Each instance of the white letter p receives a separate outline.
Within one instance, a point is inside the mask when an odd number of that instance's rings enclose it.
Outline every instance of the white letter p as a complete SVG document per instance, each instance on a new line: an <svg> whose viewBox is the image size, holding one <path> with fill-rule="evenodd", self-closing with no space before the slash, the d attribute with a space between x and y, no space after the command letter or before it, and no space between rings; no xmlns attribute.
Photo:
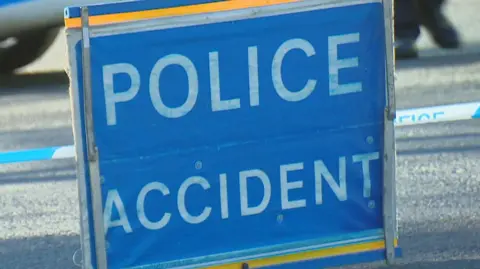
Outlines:
<svg viewBox="0 0 480 269"><path fill-rule="evenodd" d="M120 64L115 64L103 66L103 80L104 86L105 100L107 123L109 125L116 125L117 120L116 115L116 103L125 102L132 100L137 94L140 88L140 75L137 69L133 65L125 63L118 63ZM129 75L131 82L130 88L126 91L115 93L114 90L113 78L115 74L119 74L120 73L125 73Z"/></svg>

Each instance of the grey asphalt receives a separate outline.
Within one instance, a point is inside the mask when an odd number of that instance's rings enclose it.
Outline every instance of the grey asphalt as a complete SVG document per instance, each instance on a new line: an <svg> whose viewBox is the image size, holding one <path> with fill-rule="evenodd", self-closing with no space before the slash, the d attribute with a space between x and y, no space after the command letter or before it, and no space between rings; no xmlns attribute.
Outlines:
<svg viewBox="0 0 480 269"><path fill-rule="evenodd" d="M480 121L467 120L456 122L413 126L396 128L398 150L397 185L400 242L404 255L395 269L475 269L480 268ZM73 160L15 164L0 166L0 269L19 269L76 268L72 262L72 256L79 247L78 203ZM68 96L68 81L62 70L66 62L62 34L46 55L14 77L0 79L0 151L63 145L73 144ZM480 100L480 17L476 14L480 9L480 0L457 0L451 1L446 10L462 32L466 44L463 49L455 51L442 51L433 47L426 34L421 37L422 59L397 63L397 101L400 109ZM375 264L351 268L376 268Z"/></svg>

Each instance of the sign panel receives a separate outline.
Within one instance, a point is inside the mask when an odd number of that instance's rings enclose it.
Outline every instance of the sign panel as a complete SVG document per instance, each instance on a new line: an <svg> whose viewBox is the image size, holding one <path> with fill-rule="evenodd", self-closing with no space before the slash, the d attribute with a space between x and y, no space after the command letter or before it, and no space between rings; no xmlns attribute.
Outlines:
<svg viewBox="0 0 480 269"><path fill-rule="evenodd" d="M78 8L67 9L68 38L75 137L82 215L82 231L86 268L218 268L304 268L339 265L384 259L395 250L395 207L393 202L394 162L393 134L387 83L389 71L383 1L277 1L254 1L231 1L155 10L137 11L145 2L94 6L83 10L83 28ZM109 11L131 12L116 18L127 18L108 25L102 22Z"/></svg>

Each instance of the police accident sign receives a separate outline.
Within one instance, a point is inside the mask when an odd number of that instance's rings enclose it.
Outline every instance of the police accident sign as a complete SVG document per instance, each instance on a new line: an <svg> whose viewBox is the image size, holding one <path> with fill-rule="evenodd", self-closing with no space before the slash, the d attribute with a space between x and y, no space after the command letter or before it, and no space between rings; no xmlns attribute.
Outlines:
<svg viewBox="0 0 480 269"><path fill-rule="evenodd" d="M212 268L306 268L310 266L332 266L386 259L386 249L396 247L386 243L387 229L393 230L395 221L385 222L385 214L395 217L395 212L385 206L384 188L394 181L385 160L392 154L386 146L395 138L384 133L393 123L384 118L388 106L386 34L382 1L302 1L257 7L244 7L237 1L183 7L185 15L102 24L102 15L128 10L138 15L152 10L140 10L149 1L103 5L88 7L95 26L67 29L69 52L75 139L82 215L82 241L86 268ZM67 19L80 19L78 9L72 8L67 11ZM204 13L188 14L201 6Z"/></svg>

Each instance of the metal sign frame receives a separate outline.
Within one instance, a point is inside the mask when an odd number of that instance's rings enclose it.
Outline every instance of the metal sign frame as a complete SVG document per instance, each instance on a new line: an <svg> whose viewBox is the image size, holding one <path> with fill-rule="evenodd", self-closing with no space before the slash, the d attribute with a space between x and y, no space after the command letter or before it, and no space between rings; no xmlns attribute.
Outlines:
<svg viewBox="0 0 480 269"><path fill-rule="evenodd" d="M384 9L385 35L386 59L387 108L385 112L384 129L384 173L384 219L385 235L387 255L386 258L388 263L393 263L395 259L395 241L398 237L397 231L396 210L396 157L394 121L396 117L395 86L394 51L394 30L393 25L394 11L393 0L382 0Z"/></svg>
<svg viewBox="0 0 480 269"><path fill-rule="evenodd" d="M81 7L81 37L78 41L78 35L72 34L76 29L66 33L69 44L81 43L82 63L82 69L84 96L79 95L79 86L76 79L78 73L74 47L69 48L70 79L71 83L70 93L72 105L73 125L75 144L79 194L80 200L81 232L84 268L108 269L106 250L108 246L104 236L95 236L93 246L90 231L92 222L95 235L104 235L103 211L101 189L102 179L99 171L98 152L95 141L92 108L91 64L90 53L90 37L99 36L109 33L122 33L133 32L140 26L136 21L92 27L89 22L89 7ZM385 233L386 261L390 264L395 261L397 238L395 179L395 168L396 156L394 126L395 110L394 54L393 47L393 5L392 0L378 0L384 7L386 62L386 106L384 116L383 181L383 217ZM308 7L308 5L326 5L337 6L341 4L372 2L368 0L321 0L281 1L277 2L292 2L273 6L249 8L237 13L231 12L221 12L214 14L204 15L200 14L183 17L168 17L161 19L154 19L149 22L143 22L141 28L158 29L173 23L185 25L194 25L196 21L222 20L227 15L239 14L238 17L244 17L247 12L249 17L259 16L263 13L271 14L296 7ZM90 199L92 206L89 211L87 203ZM87 132L83 134L82 125ZM83 113L85 121L81 121ZM93 211L93 215L88 214Z"/></svg>

